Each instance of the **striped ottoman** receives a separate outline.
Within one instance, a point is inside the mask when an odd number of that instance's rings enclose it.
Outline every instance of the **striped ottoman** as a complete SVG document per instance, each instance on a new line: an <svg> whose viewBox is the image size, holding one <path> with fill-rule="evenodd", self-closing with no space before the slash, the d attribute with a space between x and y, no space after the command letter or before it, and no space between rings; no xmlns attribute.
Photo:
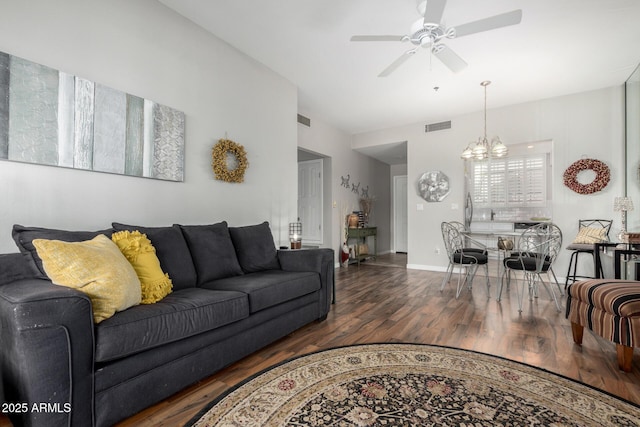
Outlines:
<svg viewBox="0 0 640 427"><path fill-rule="evenodd" d="M635 281L612 279L592 279L573 283L569 288L567 294L566 316L571 322L574 343L582 344L583 331L585 326L598 335L617 344L617 356L619 369L630 373L633 356L633 347L640 347L640 281Z"/></svg>

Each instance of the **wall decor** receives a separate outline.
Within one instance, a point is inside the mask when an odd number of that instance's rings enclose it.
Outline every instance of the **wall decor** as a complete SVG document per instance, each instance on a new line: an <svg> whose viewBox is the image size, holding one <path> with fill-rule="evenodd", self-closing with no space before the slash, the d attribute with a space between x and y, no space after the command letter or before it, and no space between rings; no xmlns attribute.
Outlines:
<svg viewBox="0 0 640 427"><path fill-rule="evenodd" d="M369 198L368 189L369 191L369 187L367 184L367 187L361 189L361 197L365 199L367 199Z"/></svg>
<svg viewBox="0 0 640 427"><path fill-rule="evenodd" d="M591 194L603 190L608 184L610 180L610 169L605 163L599 160L586 158L588 159L581 159L571 164L566 170L563 175L564 185L579 194ZM580 172L589 170L595 172L595 177L591 183L583 184L578 181L578 176Z"/></svg>
<svg viewBox="0 0 640 427"><path fill-rule="evenodd" d="M440 171L428 171L421 176L418 182L418 192L421 197L428 202L441 202L450 192L449 178L442 172Z"/></svg>
<svg viewBox="0 0 640 427"><path fill-rule="evenodd" d="M356 185L352 183L351 187L351 191L354 193L358 194L359 192L360 183L359 183Z"/></svg>
<svg viewBox="0 0 640 427"><path fill-rule="evenodd" d="M163 105L42 65L6 53L0 52L0 159L14 161L183 182L184 168L184 137L185 117L184 113Z"/></svg>
<svg viewBox="0 0 640 427"><path fill-rule="evenodd" d="M350 174L347 174L347 177L341 176L341 186L348 189L349 187L350 189L350 182L349 184L350 178Z"/></svg>
<svg viewBox="0 0 640 427"><path fill-rule="evenodd" d="M231 140L225 138L219 140L212 150L212 166L216 179L228 182L236 183L240 183L244 181L244 174L249 164L246 156L246 152L243 146L238 144Z"/></svg>

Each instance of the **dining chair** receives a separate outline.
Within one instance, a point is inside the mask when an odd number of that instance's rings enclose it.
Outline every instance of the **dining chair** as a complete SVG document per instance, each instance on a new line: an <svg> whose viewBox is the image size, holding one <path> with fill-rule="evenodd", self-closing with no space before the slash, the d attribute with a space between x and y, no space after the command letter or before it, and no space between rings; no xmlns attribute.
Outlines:
<svg viewBox="0 0 640 427"><path fill-rule="evenodd" d="M458 276L456 292L456 299L458 298L465 284L470 291L472 286L472 282L479 266L484 266L487 291L489 297L490 287L488 269L488 257L487 250L478 243L467 237L463 236L464 226L458 222L442 222L441 227L442 234L445 247L449 261L448 267L440 289L442 291L451 278L454 268L458 267ZM469 246L469 241L471 241L479 247ZM463 270L464 272L464 281L463 278Z"/></svg>
<svg viewBox="0 0 640 427"><path fill-rule="evenodd" d="M530 299L538 296L538 290L540 283L544 286L554 301L558 311L562 311L551 282L551 274L561 295L565 293L560 285L554 272L552 266L562 246L562 233L559 227L552 223L540 223L524 230L518 241L518 249L508 257L504 259L504 269L508 284L513 271L516 282L518 281L516 272L521 272L521 287L516 286L518 298L518 311L522 313L522 303L526 285ZM497 299L500 302L502 290L502 281ZM549 285L544 280L541 274L547 274Z"/></svg>
<svg viewBox="0 0 640 427"><path fill-rule="evenodd" d="M609 234L612 224L612 220L592 219L584 219L578 221L578 233L573 242L565 248L572 251L565 281L565 290L571 279L571 284L581 278L591 278L604 277L602 264L596 262L595 249L595 244L609 241ZM591 254L594 262L594 272L593 276L577 275L578 260L579 255L584 253ZM573 274L571 272L573 266Z"/></svg>

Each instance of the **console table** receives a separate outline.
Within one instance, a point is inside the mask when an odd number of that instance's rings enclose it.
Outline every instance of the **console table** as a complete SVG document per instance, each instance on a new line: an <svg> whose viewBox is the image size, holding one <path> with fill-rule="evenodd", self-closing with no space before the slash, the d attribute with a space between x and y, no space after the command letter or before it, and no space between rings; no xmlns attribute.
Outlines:
<svg viewBox="0 0 640 427"><path fill-rule="evenodd" d="M364 227L360 228L347 228L347 245L351 239L356 239L355 252L355 259L358 265L363 260L370 257L376 258L377 254L377 227ZM368 237L373 237L373 254L359 254L359 243L361 240L364 244Z"/></svg>

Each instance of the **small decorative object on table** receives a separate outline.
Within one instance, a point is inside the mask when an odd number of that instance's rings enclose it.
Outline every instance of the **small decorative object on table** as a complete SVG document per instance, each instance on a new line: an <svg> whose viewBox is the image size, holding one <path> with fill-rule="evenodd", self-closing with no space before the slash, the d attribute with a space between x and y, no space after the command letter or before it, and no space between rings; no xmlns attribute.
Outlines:
<svg viewBox="0 0 640 427"><path fill-rule="evenodd" d="M301 244L302 224L299 222L293 222L289 224L289 229L290 249L301 249Z"/></svg>
<svg viewBox="0 0 640 427"><path fill-rule="evenodd" d="M349 214L347 217L348 228L358 228L359 218L358 214L356 213L351 213L353 214Z"/></svg>
<svg viewBox="0 0 640 427"><path fill-rule="evenodd" d="M361 209L361 211L363 215L363 222L364 220L363 226L365 226L369 223L371 212L373 205L374 199L369 197L362 197L359 201Z"/></svg>
<svg viewBox="0 0 640 427"><path fill-rule="evenodd" d="M631 244L640 244L640 233L636 232L627 232L625 238L624 242Z"/></svg>
<svg viewBox="0 0 640 427"><path fill-rule="evenodd" d="M514 243L512 239L506 238L499 236L498 238L497 247L502 250L511 251L514 247Z"/></svg>

